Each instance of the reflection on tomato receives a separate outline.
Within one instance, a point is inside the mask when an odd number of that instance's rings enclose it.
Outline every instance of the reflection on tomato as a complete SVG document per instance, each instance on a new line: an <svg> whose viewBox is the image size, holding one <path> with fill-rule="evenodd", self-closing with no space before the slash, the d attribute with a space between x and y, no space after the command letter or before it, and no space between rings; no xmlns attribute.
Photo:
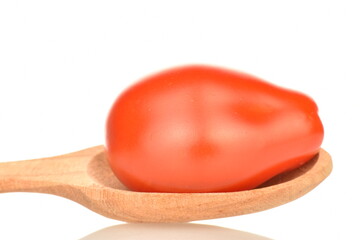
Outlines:
<svg viewBox="0 0 360 240"><path fill-rule="evenodd" d="M107 147L110 166L118 178L131 190L150 192L220 192L252 189L279 173L298 167L313 157L319 150L323 137L323 127L317 113L317 107L313 100L303 94L276 86L249 75L219 68L204 66L186 66L168 70L149 77L129 88L118 97L111 110L107 122Z"/></svg>

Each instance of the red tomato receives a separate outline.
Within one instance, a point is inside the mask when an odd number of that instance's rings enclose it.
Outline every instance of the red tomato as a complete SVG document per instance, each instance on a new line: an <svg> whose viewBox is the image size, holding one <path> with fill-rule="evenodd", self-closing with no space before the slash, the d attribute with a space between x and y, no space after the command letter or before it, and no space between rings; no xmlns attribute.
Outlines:
<svg viewBox="0 0 360 240"><path fill-rule="evenodd" d="M149 192L220 192L252 189L279 173L298 167L313 157L319 150L324 134L322 124L317 113L317 107L313 100L303 94L270 84L250 75L208 66L186 66L165 71L147 78L123 92L114 103L107 120L107 147L110 166L121 182L131 190Z"/></svg>

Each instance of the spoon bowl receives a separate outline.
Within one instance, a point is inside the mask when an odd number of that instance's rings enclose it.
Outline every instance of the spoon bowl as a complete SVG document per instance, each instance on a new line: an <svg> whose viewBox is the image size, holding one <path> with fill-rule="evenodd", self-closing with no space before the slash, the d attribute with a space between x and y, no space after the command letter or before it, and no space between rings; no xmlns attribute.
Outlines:
<svg viewBox="0 0 360 240"><path fill-rule="evenodd" d="M332 169L332 163L330 155L323 149L312 159L299 168L281 174L271 179L257 188L252 190L220 193L159 193L137 192L127 189L113 174L108 164L104 146L97 146L80 151L54 157L14 162L0 163L0 192L33 192L53 194L67 198L79 203L93 211L110 218L128 222L182 222L235 216L257 212L276 207L301 197L321 183L330 173Z"/></svg>

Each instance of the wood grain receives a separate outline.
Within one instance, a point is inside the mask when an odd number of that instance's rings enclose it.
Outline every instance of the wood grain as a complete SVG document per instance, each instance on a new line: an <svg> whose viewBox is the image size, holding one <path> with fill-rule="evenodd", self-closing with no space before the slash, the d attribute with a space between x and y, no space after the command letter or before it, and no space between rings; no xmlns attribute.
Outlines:
<svg viewBox="0 0 360 240"><path fill-rule="evenodd" d="M281 205L299 198L320 184L330 173L332 169L331 157L325 150L321 149L318 155L300 168L277 176L256 189L245 191L222 193L147 193L130 191L115 178L108 164L103 146L97 146L77 152L54 157L14 162L0 163L0 193L9 192L33 192L53 194L73 200L106 217L129 222L179 222L226 217L252 213L261 211Z"/></svg>

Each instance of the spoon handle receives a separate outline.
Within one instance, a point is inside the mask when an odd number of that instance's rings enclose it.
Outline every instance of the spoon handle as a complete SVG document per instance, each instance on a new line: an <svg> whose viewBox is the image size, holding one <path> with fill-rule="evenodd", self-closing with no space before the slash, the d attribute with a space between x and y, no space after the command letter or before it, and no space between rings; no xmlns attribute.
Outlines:
<svg viewBox="0 0 360 240"><path fill-rule="evenodd" d="M37 160L31 160L12 162L8 162L0 163L0 193L7 192L29 192L38 191L49 184L50 176L54 173L53 168L49 168L49 159L39 159Z"/></svg>
<svg viewBox="0 0 360 240"><path fill-rule="evenodd" d="M9 192L33 192L57 194L65 189L71 188L75 186L84 185L89 182L87 174L87 166L93 154L103 150L102 146L98 146L80 151L52 157L30 160L0 163L0 193Z"/></svg>

